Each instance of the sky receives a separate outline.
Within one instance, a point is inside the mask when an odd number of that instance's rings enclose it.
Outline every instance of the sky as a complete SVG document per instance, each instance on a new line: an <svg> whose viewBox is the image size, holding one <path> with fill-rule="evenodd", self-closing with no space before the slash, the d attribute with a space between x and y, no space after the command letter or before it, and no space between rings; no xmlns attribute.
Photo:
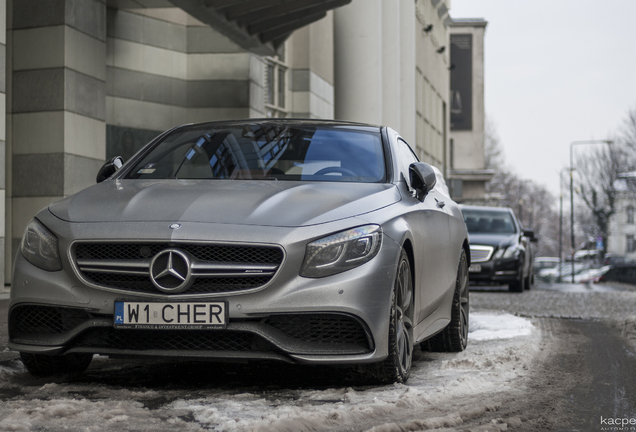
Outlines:
<svg viewBox="0 0 636 432"><path fill-rule="evenodd" d="M451 0L450 13L453 18L485 18L488 22L485 39L485 106L487 118L494 122L502 145L507 166L523 179L530 179L548 188L557 197L559 193L559 170L569 165L569 150L571 141L605 139L615 136L628 111L636 107L636 0ZM575 159L580 152L590 151L591 145L574 146Z"/></svg>

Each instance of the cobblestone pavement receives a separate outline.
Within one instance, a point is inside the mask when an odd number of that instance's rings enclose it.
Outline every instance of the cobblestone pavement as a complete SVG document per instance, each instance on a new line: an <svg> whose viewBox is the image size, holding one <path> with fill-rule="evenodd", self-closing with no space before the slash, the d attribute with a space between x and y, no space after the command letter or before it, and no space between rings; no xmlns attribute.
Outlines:
<svg viewBox="0 0 636 432"><path fill-rule="evenodd" d="M549 284L537 283L532 290L519 294L507 292L507 286L499 287L471 287L470 301L472 310L499 310L525 317L536 317L582 319L623 320L636 317L636 286L616 284L589 285L579 284Z"/></svg>

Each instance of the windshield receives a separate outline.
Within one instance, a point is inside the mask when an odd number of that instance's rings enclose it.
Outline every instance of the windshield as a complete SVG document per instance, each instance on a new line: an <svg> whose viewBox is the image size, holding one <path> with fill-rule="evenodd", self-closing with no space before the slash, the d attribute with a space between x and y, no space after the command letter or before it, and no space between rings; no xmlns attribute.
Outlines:
<svg viewBox="0 0 636 432"><path fill-rule="evenodd" d="M385 174L384 155L379 131L373 132L340 128L294 127L278 124L249 124L216 129L208 125L192 127L175 131L152 149L128 174L127 179L255 179L317 181L384 182Z"/></svg>
<svg viewBox="0 0 636 432"><path fill-rule="evenodd" d="M472 234L478 233L481 234L513 234L517 232L513 219L511 214L507 212L497 211L474 210L462 209L464 219L468 232Z"/></svg>

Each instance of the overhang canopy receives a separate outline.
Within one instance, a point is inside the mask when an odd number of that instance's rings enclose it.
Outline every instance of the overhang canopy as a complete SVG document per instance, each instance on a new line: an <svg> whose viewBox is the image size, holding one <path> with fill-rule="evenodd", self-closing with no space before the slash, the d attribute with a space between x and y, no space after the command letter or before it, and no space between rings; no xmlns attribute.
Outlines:
<svg viewBox="0 0 636 432"><path fill-rule="evenodd" d="M287 38L294 31L324 17L329 10L348 4L352 0L170 0L173 4L226 36L243 48L260 55L274 55L277 49Z"/></svg>

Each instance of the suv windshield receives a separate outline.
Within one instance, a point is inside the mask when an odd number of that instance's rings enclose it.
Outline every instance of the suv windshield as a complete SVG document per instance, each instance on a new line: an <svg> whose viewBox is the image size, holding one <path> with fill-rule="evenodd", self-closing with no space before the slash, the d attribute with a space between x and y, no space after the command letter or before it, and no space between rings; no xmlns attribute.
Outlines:
<svg viewBox="0 0 636 432"><path fill-rule="evenodd" d="M379 130L374 132L351 129L307 126L293 127L277 124L247 124L216 128L212 125L196 126L178 130L170 134L137 163L125 178L132 179L257 179L316 181L380 182L385 180L385 169L384 154Z"/></svg>
<svg viewBox="0 0 636 432"><path fill-rule="evenodd" d="M510 213L506 212L462 209L464 220L469 233L500 234L513 234L517 232L514 222Z"/></svg>

